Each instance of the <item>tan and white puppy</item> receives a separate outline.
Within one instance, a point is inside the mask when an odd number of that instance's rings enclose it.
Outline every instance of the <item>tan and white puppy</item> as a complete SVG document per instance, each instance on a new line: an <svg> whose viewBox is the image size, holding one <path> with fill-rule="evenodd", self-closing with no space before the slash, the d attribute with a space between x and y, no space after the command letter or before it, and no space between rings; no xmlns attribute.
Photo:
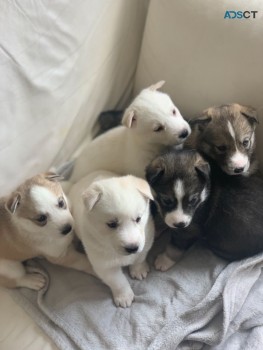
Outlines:
<svg viewBox="0 0 263 350"><path fill-rule="evenodd" d="M190 121L189 122L192 128L192 134L185 144L186 148L192 148L196 149L203 154L214 160L224 172L230 175L242 175L247 176L255 172L257 166L254 153L255 149L255 130L258 122L256 110L251 107L244 106L237 104L230 104L217 107L212 107L204 110L201 116Z"/></svg>
<svg viewBox="0 0 263 350"><path fill-rule="evenodd" d="M73 238L73 219L69 209L67 200L57 179L57 175L49 173L47 174L40 174L33 177L26 181L8 196L0 199L0 284L9 288L24 287L37 290L41 289L45 283L45 279L41 274L35 273L29 268L25 268L22 262L32 258L42 256L54 263L90 273L92 272L91 266L85 256L75 251L71 243Z"/></svg>
<svg viewBox="0 0 263 350"><path fill-rule="evenodd" d="M75 220L75 227L76 233L82 242L88 257L97 276L111 289L116 306L129 307L134 299L134 294L127 279L122 271L122 266L129 266L130 276L140 280L146 277L149 271L149 267L146 258L147 254L153 243L154 231L154 227L152 218L150 214L149 203L152 198L150 188L145 180L134 177L130 175L121 177L117 177L116 173L102 171L92 173L84 178L72 187L69 197L73 207L73 216Z"/></svg>
<svg viewBox="0 0 263 350"><path fill-rule="evenodd" d="M141 91L131 104L125 111L122 121L123 126L116 127L101 135L86 146L80 155L76 160L70 182L75 183L84 176L94 171L102 169L115 172L122 175L130 174L143 178L146 165L167 146L172 145L179 145L183 143L189 135L191 131L189 125L183 118L178 109L167 94L163 93L157 90L165 83L162 81Z"/></svg>

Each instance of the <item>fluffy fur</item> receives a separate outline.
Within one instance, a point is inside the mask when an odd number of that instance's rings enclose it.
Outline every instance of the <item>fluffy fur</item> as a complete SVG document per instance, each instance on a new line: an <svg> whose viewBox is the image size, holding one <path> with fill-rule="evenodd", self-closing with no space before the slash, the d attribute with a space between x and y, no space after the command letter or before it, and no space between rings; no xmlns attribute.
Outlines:
<svg viewBox="0 0 263 350"><path fill-rule="evenodd" d="M144 177L144 170L149 161L163 150L165 146L182 144L186 139L190 133L190 128L187 122L184 120L179 111L167 94L157 91L165 82L160 82L152 86L141 91L140 93L126 110L122 119L122 126L113 129L100 136L87 145L80 155L76 160L70 182L75 183L84 176L94 171L102 169L115 172L122 175L131 174L140 177Z"/></svg>
<svg viewBox="0 0 263 350"><path fill-rule="evenodd" d="M205 110L200 117L194 119L189 122L192 128L192 135L187 141L185 147L196 149L204 155L218 164L224 172L230 175L241 175L248 176L255 172L257 165L254 152L255 150L255 129L258 122L256 112L252 107L248 107L237 104L230 104L217 107L212 107Z"/></svg>
<svg viewBox="0 0 263 350"><path fill-rule="evenodd" d="M76 233L82 242L89 259L97 276L106 284L110 287L116 306L129 307L134 299L134 294L127 279L122 271L122 266L129 266L130 276L140 280L146 277L149 269L146 259L147 254L152 244L154 235L154 227L152 219L149 213L149 202L152 197L149 186L146 181L132 176L116 177L116 174L108 172L96 172L87 176L71 188L70 196L73 206L73 214L76 224Z"/></svg>
<svg viewBox="0 0 263 350"><path fill-rule="evenodd" d="M83 271L90 272L91 267L84 255L76 252L71 244L73 237L73 219L69 209L67 200L60 185L57 181L57 176L52 174L40 174L28 180L20 186L9 196L0 199L0 213L1 217L0 226L0 283L8 288L25 287L38 290L44 286L45 282L44 277L23 266L22 262L38 256L42 256L54 263Z"/></svg>
<svg viewBox="0 0 263 350"><path fill-rule="evenodd" d="M210 188L210 178L209 176L210 168L207 162L195 151L185 150L170 152L156 158L146 167L146 178L152 188L152 191L159 210L159 214L162 220L157 215L155 218L156 227L157 231L166 231L171 233L171 243L167 246L166 251L158 256L155 262L156 269L164 271L173 266L187 248L200 236L199 227L205 210L206 200L209 194Z"/></svg>
<svg viewBox="0 0 263 350"><path fill-rule="evenodd" d="M198 239L202 239L209 248L216 254L230 261L245 258L261 252L263 248L263 237L262 233L263 219L263 179L258 175L234 177L226 174L217 166L212 163L212 168L196 151L183 150L163 155L154 160L147 168L146 177L152 187L155 199L158 205L160 214L172 235L172 239L165 252L156 258L155 265L157 269L166 270L171 267L187 248Z"/></svg>

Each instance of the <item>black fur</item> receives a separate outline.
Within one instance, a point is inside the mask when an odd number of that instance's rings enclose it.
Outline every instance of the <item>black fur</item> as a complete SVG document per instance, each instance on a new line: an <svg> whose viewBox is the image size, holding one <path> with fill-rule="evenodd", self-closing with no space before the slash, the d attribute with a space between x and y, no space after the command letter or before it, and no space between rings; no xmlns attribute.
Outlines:
<svg viewBox="0 0 263 350"><path fill-rule="evenodd" d="M157 158L146 168L146 177L154 192L161 216L164 217L169 210L162 205L160 198L163 192L169 193L173 193L173 185L180 173L180 178L182 178L186 189L195 186L196 181L205 181L206 186L211 186L210 194L206 200L196 208L191 222L188 227L181 229L174 229L166 227L172 234L172 243L181 249L187 249L195 240L200 239L216 254L230 261L238 260L252 256L263 251L263 180L259 173L254 174L249 177L227 175L215 164L211 162L211 174L198 179L194 171L197 155L200 157L197 152L184 150L179 152L175 151L166 155ZM159 172L160 165L163 170L162 174L154 178L154 168Z"/></svg>

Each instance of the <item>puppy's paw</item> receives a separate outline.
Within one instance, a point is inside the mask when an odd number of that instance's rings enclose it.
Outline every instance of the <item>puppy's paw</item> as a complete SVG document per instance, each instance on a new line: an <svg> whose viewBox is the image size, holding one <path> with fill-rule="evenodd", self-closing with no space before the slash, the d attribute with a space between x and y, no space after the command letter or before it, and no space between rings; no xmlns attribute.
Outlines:
<svg viewBox="0 0 263 350"><path fill-rule="evenodd" d="M166 253L161 253L163 254L158 255L154 263L156 270L162 271L162 272L166 271L172 267L176 262L168 257Z"/></svg>
<svg viewBox="0 0 263 350"><path fill-rule="evenodd" d="M129 266L130 276L135 279L141 280L147 277L147 275L150 270L148 263L146 261L142 262L142 263Z"/></svg>
<svg viewBox="0 0 263 350"><path fill-rule="evenodd" d="M112 297L114 297L114 301L117 307L124 307L122 308L130 307L134 299L134 295L133 291L130 289L127 290L121 293L116 294Z"/></svg>
<svg viewBox="0 0 263 350"><path fill-rule="evenodd" d="M45 286L46 282L46 280L44 276L38 273L29 273L31 274L26 274L19 282L19 286L22 287L24 287L35 290L39 290L43 288Z"/></svg>

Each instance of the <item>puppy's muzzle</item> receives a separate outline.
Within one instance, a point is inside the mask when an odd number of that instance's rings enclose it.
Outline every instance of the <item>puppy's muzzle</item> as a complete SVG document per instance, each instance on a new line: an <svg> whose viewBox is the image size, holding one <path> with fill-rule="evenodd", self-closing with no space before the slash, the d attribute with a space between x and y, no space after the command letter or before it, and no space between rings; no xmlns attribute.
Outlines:
<svg viewBox="0 0 263 350"><path fill-rule="evenodd" d="M134 254L138 251L139 247L140 246L134 245L129 245L131 246L126 246L124 247L125 251L129 254Z"/></svg>
<svg viewBox="0 0 263 350"><path fill-rule="evenodd" d="M69 224L67 224L62 228L61 233L64 235L66 235L72 231L72 226Z"/></svg>
<svg viewBox="0 0 263 350"><path fill-rule="evenodd" d="M187 129L185 129L179 134L179 138L182 139L184 139L188 137L189 133Z"/></svg>

